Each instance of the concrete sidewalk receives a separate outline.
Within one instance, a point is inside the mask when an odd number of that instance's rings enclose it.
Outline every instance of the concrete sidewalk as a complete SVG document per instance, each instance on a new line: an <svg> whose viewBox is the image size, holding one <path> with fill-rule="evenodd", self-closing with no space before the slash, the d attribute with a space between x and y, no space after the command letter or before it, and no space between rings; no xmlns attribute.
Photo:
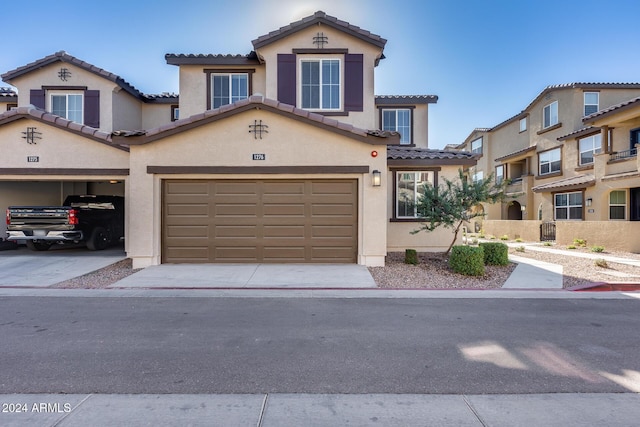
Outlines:
<svg viewBox="0 0 640 427"><path fill-rule="evenodd" d="M563 266L528 258L509 255L509 259L518 264L514 270L502 287L508 289L563 289Z"/></svg>
<svg viewBox="0 0 640 427"><path fill-rule="evenodd" d="M217 395L73 395L48 394L0 395L5 410L0 415L0 425L18 427L35 425L64 427L77 426L256 426L260 427L317 426L367 426L372 425L395 426L419 425L440 426L553 426L587 425L628 426L637 425L640 415L640 394L544 394L522 395L415 395L365 394L343 395L281 394Z"/></svg>

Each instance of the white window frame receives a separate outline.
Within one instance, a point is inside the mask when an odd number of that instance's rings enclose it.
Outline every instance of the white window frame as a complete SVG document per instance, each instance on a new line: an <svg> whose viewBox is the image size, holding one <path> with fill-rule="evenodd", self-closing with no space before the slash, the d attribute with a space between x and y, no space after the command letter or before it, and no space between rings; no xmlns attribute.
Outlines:
<svg viewBox="0 0 640 427"><path fill-rule="evenodd" d="M381 116L382 121L381 126L382 130L399 132L401 134L401 138L400 143L404 145L412 144L412 110L405 108L386 108L382 109ZM393 113L395 116L395 126L387 126L385 122L385 113ZM400 125L400 113L407 113L407 121L406 125Z"/></svg>
<svg viewBox="0 0 640 427"><path fill-rule="evenodd" d="M63 92L53 91L49 93L49 107L50 112L66 119L73 121L77 123L84 124L84 94L82 91L78 92ZM76 111L79 114L80 120L74 120L74 118L70 118L69 109L69 96L80 97L80 109ZM65 110L64 114L58 114L54 112L53 103L54 105L54 97L65 97Z"/></svg>
<svg viewBox="0 0 640 427"><path fill-rule="evenodd" d="M525 117L526 118L521 118L519 121L519 132L525 132L527 129L527 118Z"/></svg>
<svg viewBox="0 0 640 427"><path fill-rule="evenodd" d="M578 140L578 146L579 156L578 158L580 166L586 165L590 165L594 163L594 155L602 152L602 141L601 134L598 133ZM591 153L591 161L583 162L582 156L586 153Z"/></svg>
<svg viewBox="0 0 640 427"><path fill-rule="evenodd" d="M304 56L299 59L298 68L297 101L299 106L308 111L332 111L339 112L343 110L344 69L343 59L339 57L322 57ZM315 62L319 63L319 108L305 107L303 103L303 63L309 63L311 62ZM336 61L338 64L338 72L339 76L338 81L338 106L333 108L322 108L323 102L323 68L322 64L326 61Z"/></svg>
<svg viewBox="0 0 640 427"><path fill-rule="evenodd" d="M585 117L596 112L599 111L599 92L584 92L584 107L583 111ZM597 98L597 102L594 104L593 102L587 103L587 96L589 95L595 95ZM595 105L595 111L591 111L587 112L587 107L589 106L593 106Z"/></svg>
<svg viewBox="0 0 640 427"><path fill-rule="evenodd" d="M249 81L250 77L249 73L235 72L229 73L217 72L210 74L211 100L211 109L220 108L221 106L228 105L241 100L249 98ZM219 105L215 107L216 95L215 91L216 89L214 81L216 77L228 77L228 93L227 102ZM234 77L244 77L246 85L245 87L246 91L246 96L240 95L234 95L233 91L234 87Z"/></svg>
<svg viewBox="0 0 640 427"><path fill-rule="evenodd" d="M570 221L577 220L582 221L583 217L583 212L584 208L583 203L583 191L578 191L574 192L558 193L554 194L554 219L557 221ZM580 204L571 204L571 196L576 194L580 194ZM558 218L558 209L566 209L567 213L567 218ZM580 208L580 217L571 217L572 208L573 210ZM562 205L558 205L558 196L566 196L566 203Z"/></svg>
<svg viewBox="0 0 640 427"><path fill-rule="evenodd" d="M500 185L504 180L505 174L505 165L503 164L495 167L495 183L496 185ZM498 172L500 169L501 173L499 175Z"/></svg>
<svg viewBox="0 0 640 427"><path fill-rule="evenodd" d="M483 173L483 171L476 171L472 176L472 181L473 183L482 182L484 178Z"/></svg>
<svg viewBox="0 0 640 427"><path fill-rule="evenodd" d="M545 106L543 109L543 129L551 127L558 124L559 122L558 101L553 101ZM549 119L548 124L546 120L547 113L547 109L549 112Z"/></svg>
<svg viewBox="0 0 640 427"><path fill-rule="evenodd" d="M470 148L472 153L477 154L483 154L483 137L481 137L471 141Z"/></svg>
<svg viewBox="0 0 640 427"><path fill-rule="evenodd" d="M540 176L548 175L558 173L562 171L562 152L560 147L542 152L538 154L539 159L539 163L538 172ZM542 168L543 164L549 164L549 171L544 173L542 172ZM556 162L559 162L559 166L557 170L553 170L551 165ZM551 156L556 152L559 153L557 160L553 156L547 160L546 157Z"/></svg>
<svg viewBox="0 0 640 427"><path fill-rule="evenodd" d="M627 218L627 190L612 190L609 194L609 220L616 221L625 221ZM623 207L623 218L612 218L611 211L611 207ZM624 203L612 203L611 198L614 193L624 193Z"/></svg>
<svg viewBox="0 0 640 427"><path fill-rule="evenodd" d="M427 182L434 186L435 175L433 171L396 171L394 211L396 219L414 219L418 218L417 209L417 203L421 193L419 190L419 186ZM403 195L407 198L406 202L413 204L413 215L400 215L400 202ZM410 180L409 175L413 175L413 189L400 187L401 182L409 182ZM427 175L427 181L419 181L418 178L422 178L424 173ZM409 196L412 196L413 200L409 200Z"/></svg>

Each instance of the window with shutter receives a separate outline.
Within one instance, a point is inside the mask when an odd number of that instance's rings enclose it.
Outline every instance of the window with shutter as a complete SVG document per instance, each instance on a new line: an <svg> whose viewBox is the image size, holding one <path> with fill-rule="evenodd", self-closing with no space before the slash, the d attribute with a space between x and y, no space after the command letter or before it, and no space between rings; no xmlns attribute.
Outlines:
<svg viewBox="0 0 640 427"><path fill-rule="evenodd" d="M296 54L278 54L277 58L278 62L277 79L278 88L277 91L278 101L287 104L295 106L296 104Z"/></svg>

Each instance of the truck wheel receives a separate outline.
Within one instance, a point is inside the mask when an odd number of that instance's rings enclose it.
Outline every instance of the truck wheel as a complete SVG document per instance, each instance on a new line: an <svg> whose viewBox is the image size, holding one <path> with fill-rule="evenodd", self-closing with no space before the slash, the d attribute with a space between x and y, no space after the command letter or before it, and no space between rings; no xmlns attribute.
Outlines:
<svg viewBox="0 0 640 427"><path fill-rule="evenodd" d="M50 243L40 242L29 240L27 240L26 243L27 248L28 248L33 251L46 251L53 245Z"/></svg>
<svg viewBox="0 0 640 427"><path fill-rule="evenodd" d="M100 227L96 227L92 232L90 237L87 243L87 248L93 251L98 250L102 250L106 249L110 241L110 237L108 232L104 228Z"/></svg>

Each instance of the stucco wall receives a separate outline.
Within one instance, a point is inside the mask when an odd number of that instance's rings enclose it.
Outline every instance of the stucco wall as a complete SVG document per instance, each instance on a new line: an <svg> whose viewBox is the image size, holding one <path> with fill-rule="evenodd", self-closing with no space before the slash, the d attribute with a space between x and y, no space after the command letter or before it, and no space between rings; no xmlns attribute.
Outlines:
<svg viewBox="0 0 640 427"><path fill-rule="evenodd" d="M166 124L171 123L171 104L143 104L142 109L142 124L141 129L152 129Z"/></svg>
<svg viewBox="0 0 640 427"><path fill-rule="evenodd" d="M161 211L161 179L172 178L221 179L358 178L359 219L358 256L359 263L369 265L383 265L386 252L386 203L385 190L387 183L384 178L381 188L371 186L371 173L359 174L339 174L335 173L317 174L262 174L258 171L250 174L227 174L223 175L186 173L178 175L147 174L147 166L242 166L251 167L274 166L369 166L370 171L386 169L386 156L371 157L371 150L383 151L384 147L374 146L264 110L251 110L144 145L131 147L131 181L133 185L129 194L130 212L136 212L130 218L130 227L137 232L131 235L129 256L133 258L136 268L160 263ZM261 120L270 127L262 139L256 139L248 131L248 125L253 124L255 120ZM252 153L266 154L266 161L252 161Z"/></svg>
<svg viewBox="0 0 640 427"><path fill-rule="evenodd" d="M107 132L112 132L113 116L113 105L112 92L117 89L121 89L116 84L106 79L92 73L86 71L72 64L61 62L57 62L14 79L12 83L18 90L19 94L18 101L19 106L28 106L30 103L30 89L41 89L42 86L85 86L90 90L100 90L100 130ZM71 74L66 81L61 81L57 74L61 68L67 68ZM50 97L47 95L45 99L45 106L47 111L51 111L50 102Z"/></svg>
<svg viewBox="0 0 640 427"><path fill-rule="evenodd" d="M274 42L257 50L257 54L266 61L266 90L265 97L277 100L277 53L291 53L292 49L317 49L317 45L313 44L313 38L322 31L329 41L327 48L336 49L346 48L351 54L363 54L363 112L350 112L348 116L340 116L339 120L364 129L374 129L377 115L374 99L374 69L376 58L380 53L380 49L370 44L330 27L319 25L304 29L285 38ZM343 59L341 64L343 76L342 87L344 89L344 55L338 54L326 56L326 54L321 57L338 57ZM298 61L305 57L315 57L311 54L306 55L298 55Z"/></svg>

